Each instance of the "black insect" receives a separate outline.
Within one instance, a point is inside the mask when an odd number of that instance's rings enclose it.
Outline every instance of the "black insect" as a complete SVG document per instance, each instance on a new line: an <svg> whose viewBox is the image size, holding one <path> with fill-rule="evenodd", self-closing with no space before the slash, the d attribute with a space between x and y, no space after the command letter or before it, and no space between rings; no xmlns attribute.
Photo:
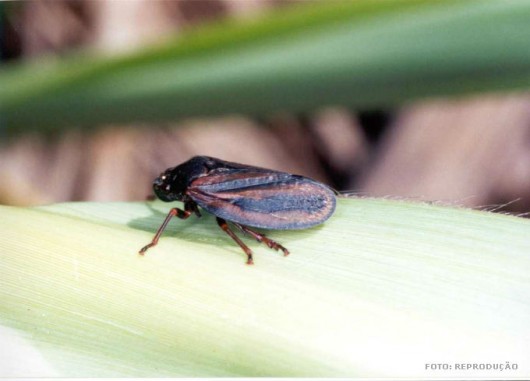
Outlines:
<svg viewBox="0 0 530 381"><path fill-rule="evenodd" d="M247 264L253 264L252 252L235 234L228 225L227 221L232 223L243 232L249 234L257 240L276 250L282 250L285 255L289 254L288 249L248 227L279 230L302 229L323 223L331 216L335 209L336 203L334 191L325 185L305 177L267 169L229 162L207 156L196 156L187 161L162 173L153 183L154 194L164 202L179 201L184 202L184 210L172 208L151 242L140 250L140 254L144 254L150 247L155 246L171 218L175 216L185 220L193 213L200 217L198 206L216 216L219 225L244 251L248 257Z"/></svg>

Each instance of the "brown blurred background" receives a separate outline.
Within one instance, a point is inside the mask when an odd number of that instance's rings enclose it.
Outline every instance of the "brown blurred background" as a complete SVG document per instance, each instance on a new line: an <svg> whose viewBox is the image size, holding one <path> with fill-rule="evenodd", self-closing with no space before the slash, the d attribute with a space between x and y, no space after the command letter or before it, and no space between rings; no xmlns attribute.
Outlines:
<svg viewBox="0 0 530 381"><path fill-rule="evenodd" d="M22 135L0 146L0 204L30 205L79 200L111 201L142 200L150 193L152 179L163 170L199 154L301 174L320 180L341 191L353 191L362 196L381 196L433 201L525 215L530 209L530 95L518 93L485 95L460 99L439 99L410 104L399 109L352 110L337 108L316 111L310 115L277 115L264 120L254 120L233 114L219 119L197 119L162 125L155 129L144 126L103 126L94 132L69 132L54 136ZM45 1L19 2L6 13L3 25L2 62L31 59L44 55L62 55L76 49L94 49L107 54L117 54L133 50L170 34L176 34L192 25L226 17L251 18L270 8L289 5L293 1L253 0L153 1L149 0Z"/></svg>

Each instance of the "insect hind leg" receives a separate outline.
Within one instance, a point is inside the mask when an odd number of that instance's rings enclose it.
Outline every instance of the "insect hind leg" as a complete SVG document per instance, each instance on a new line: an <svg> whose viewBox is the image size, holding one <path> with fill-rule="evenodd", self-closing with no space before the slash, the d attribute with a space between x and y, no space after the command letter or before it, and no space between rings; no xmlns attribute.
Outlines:
<svg viewBox="0 0 530 381"><path fill-rule="evenodd" d="M247 264L253 264L253 260L252 253L251 249L242 242L230 228L225 220L221 218L217 217L216 220L221 229L227 233L243 250L247 256Z"/></svg>
<svg viewBox="0 0 530 381"><path fill-rule="evenodd" d="M239 229L255 238L258 242L266 244L268 247L277 251L282 250L285 256L289 255L289 251L287 249L277 242L266 237L264 234L254 231L247 227L239 224L235 224Z"/></svg>

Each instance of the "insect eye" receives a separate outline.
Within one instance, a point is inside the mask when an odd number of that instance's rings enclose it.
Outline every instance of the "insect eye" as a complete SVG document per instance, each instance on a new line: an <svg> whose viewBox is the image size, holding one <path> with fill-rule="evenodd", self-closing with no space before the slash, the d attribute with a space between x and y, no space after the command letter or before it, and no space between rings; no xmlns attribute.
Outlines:
<svg viewBox="0 0 530 381"><path fill-rule="evenodd" d="M166 180L167 176L166 175L162 175L161 178L162 180Z"/></svg>

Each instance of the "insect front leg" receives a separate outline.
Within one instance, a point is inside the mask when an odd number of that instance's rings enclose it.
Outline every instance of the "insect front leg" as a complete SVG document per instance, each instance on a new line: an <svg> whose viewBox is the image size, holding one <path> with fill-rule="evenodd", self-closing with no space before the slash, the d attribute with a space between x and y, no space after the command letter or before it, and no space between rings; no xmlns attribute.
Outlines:
<svg viewBox="0 0 530 381"><path fill-rule="evenodd" d="M275 249L276 251L281 250L283 251L284 255L285 256L289 255L289 251L284 247L280 244L275 241L268 238L263 234L254 231L247 227L242 225L236 224L243 232L247 233L256 239L258 242L266 244L269 248Z"/></svg>
<svg viewBox="0 0 530 381"><path fill-rule="evenodd" d="M216 219L218 224L221 228L224 231L241 247L246 254L247 256L247 264L253 264L253 260L252 253L251 249L242 242L235 234L230 228L225 220L221 218L217 217Z"/></svg>
<svg viewBox="0 0 530 381"><path fill-rule="evenodd" d="M199 217L200 215L198 212L197 205L191 202L189 203L185 203L185 211L178 208L172 208L169 212L164 221L160 227L157 231L152 241L147 245L142 248L139 252L142 256L148 249L156 245L163 231L164 231L172 217L177 217L181 219L187 219L194 211Z"/></svg>

